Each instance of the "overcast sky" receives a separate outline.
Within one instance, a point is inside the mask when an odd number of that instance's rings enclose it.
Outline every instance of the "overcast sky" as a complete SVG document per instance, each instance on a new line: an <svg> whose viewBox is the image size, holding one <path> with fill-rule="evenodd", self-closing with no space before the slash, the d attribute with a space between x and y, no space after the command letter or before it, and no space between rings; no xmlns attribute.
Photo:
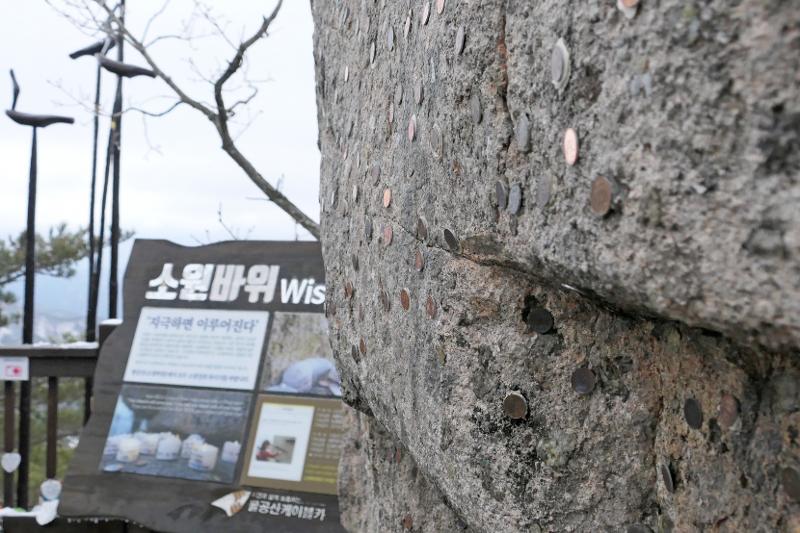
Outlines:
<svg viewBox="0 0 800 533"><path fill-rule="evenodd" d="M134 230L139 237L165 238L186 244L230 238L216 219L221 204L225 223L241 236L256 239L295 239L296 227L291 219L269 202L220 148L220 142L209 122L193 110L180 108L163 118L147 118L147 136L141 115L132 112L124 117L121 206L122 227ZM11 103L11 83L6 70L14 67L22 90L17 110L29 112L66 114L76 117L75 126L54 125L39 133L39 192L37 216L39 229L63 221L73 226L86 226L91 162L91 113L74 99L90 104L93 97L95 60L87 57L72 61L67 54L94 41L44 2L40 1L4 2L0 19L0 102L6 109ZM273 184L284 175L282 190L310 216L318 221L318 153L312 46L313 27L308 1L285 1L269 37L255 45L249 55L249 74L252 79L268 80L248 108L259 114L238 140L239 148ZM0 236L24 229L31 131L2 116L0 123ZM156 61L197 99L211 101L210 87L191 71L190 60L204 73L212 76L234 52L223 40L203 37L192 48L175 41L162 41L151 49ZM234 41L253 32L274 1L231 0L211 3ZM125 83L125 103L160 111L171 102L152 98L171 94L163 82L140 77ZM173 0L150 30L149 36L179 32L194 6L192 0ZM163 0L129 2L128 23L134 34L140 35L148 18L163 5ZM110 110L114 86L112 76L106 75L104 106ZM144 64L130 46L126 47L126 62ZM197 25L196 34L209 34L210 27ZM309 238L308 232L298 229L299 238ZM107 135L107 120L101 130L103 140Z"/></svg>

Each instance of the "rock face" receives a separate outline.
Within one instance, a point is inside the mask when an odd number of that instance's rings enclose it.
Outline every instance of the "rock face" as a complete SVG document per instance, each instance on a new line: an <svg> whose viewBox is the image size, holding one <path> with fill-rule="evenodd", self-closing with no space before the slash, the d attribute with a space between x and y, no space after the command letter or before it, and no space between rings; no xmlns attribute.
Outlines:
<svg viewBox="0 0 800 533"><path fill-rule="evenodd" d="M364 479L378 488L359 494L353 479L341 487L351 530L396 529L398 495L448 508L474 531L695 531L771 531L800 529L800 260L800 12L787 2L753 0L574 2L432 1L363 1L313 2L320 130L322 227L332 340L350 404L376 420L361 419L363 427L385 426L388 433L362 430L346 464L373 465ZM389 442L415 463L425 479L386 471L374 451ZM456 523L440 513L441 532Z"/></svg>

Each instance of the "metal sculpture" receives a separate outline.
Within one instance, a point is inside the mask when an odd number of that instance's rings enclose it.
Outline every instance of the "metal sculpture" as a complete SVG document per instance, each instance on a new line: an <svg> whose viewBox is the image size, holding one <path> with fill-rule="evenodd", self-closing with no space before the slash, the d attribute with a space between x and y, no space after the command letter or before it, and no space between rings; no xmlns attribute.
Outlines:
<svg viewBox="0 0 800 533"><path fill-rule="evenodd" d="M12 69L10 73L13 86L13 98L11 107L5 114L15 122L33 128L30 167L26 234L25 239L26 251L24 285L23 344L33 344L35 259L35 222L37 179L37 132L39 128L44 128L54 124L73 124L75 119L66 116L25 113L15 110L21 90ZM20 389L20 420L19 437L21 462L18 475L18 488L17 501L19 506L26 508L28 500L27 492L29 459L31 386L29 381L22 381Z"/></svg>
<svg viewBox="0 0 800 533"><path fill-rule="evenodd" d="M95 292L97 285L95 278L95 210L99 121L99 110L101 90L101 66L98 60L96 71L96 86L93 115L93 135L92 164L90 194L90 209L88 229L88 246L89 282L86 327L85 337L87 341L92 342L96 340L97 307L97 299ZM106 38L69 54L69 58L76 59L87 56L103 55L115 46L114 39Z"/></svg>

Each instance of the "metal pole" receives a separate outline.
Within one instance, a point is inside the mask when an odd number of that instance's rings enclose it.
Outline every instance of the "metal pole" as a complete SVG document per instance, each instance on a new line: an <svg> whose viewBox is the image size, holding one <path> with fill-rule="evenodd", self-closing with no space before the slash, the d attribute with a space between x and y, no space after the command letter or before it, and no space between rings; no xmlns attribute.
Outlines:
<svg viewBox="0 0 800 533"><path fill-rule="evenodd" d="M86 341L91 342L96 341L97 304L93 292L94 288L95 252L95 208L97 161L99 126L99 111L101 88L101 69L99 61L97 65L95 102L93 122L93 143L89 222L88 228L89 262L89 276L86 327Z"/></svg>
<svg viewBox="0 0 800 533"><path fill-rule="evenodd" d="M25 296L23 316L23 344L33 344L34 305L35 255L35 223L37 180L37 128L33 127L30 169L26 237ZM17 505L23 508L28 508L28 484L30 445L30 425L31 385L30 381L22 381L20 385L19 451L21 458L18 474L17 495Z"/></svg>
<svg viewBox="0 0 800 533"><path fill-rule="evenodd" d="M120 158L122 119L122 94L123 77L118 75L113 115L115 138L113 146L113 176L112 199L111 246L109 292L109 318L117 318L118 280L118 250L120 234L119 220L120 216ZM122 26L118 29L117 48L117 60L122 63L124 59L124 39ZM124 24L125 16L125 0L121 0L120 24Z"/></svg>

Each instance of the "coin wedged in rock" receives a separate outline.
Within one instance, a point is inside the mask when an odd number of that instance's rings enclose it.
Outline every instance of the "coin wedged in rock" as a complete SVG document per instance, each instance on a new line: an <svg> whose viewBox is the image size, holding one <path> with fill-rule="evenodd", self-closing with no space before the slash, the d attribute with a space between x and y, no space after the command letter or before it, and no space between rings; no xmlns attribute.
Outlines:
<svg viewBox="0 0 800 533"><path fill-rule="evenodd" d="M424 258L423 254L420 250L416 250L415 255L415 268L418 272L422 272L424 268Z"/></svg>
<svg viewBox="0 0 800 533"><path fill-rule="evenodd" d="M510 188L508 198L508 203L507 210L510 214L515 215L519 212L522 204L522 189L520 183L513 183Z"/></svg>
<svg viewBox="0 0 800 533"><path fill-rule="evenodd" d="M662 480L666 489L670 493L674 493L675 489L674 481L669 466L665 464L661 464L660 468Z"/></svg>
<svg viewBox="0 0 800 533"><path fill-rule="evenodd" d="M703 415L700 403L695 398L689 398L685 400L683 411L684 411L684 417L690 428L699 429L702 427Z"/></svg>
<svg viewBox="0 0 800 533"><path fill-rule="evenodd" d="M562 147L564 155L565 161L567 165L572 166L576 163L578 156L578 139L576 131L572 128L567 128L564 134Z"/></svg>
<svg viewBox="0 0 800 533"><path fill-rule="evenodd" d="M505 397L503 403L503 411L508 417L514 420L519 420L526 417L528 410L528 403L524 396L519 391L510 391Z"/></svg>
<svg viewBox="0 0 800 533"><path fill-rule="evenodd" d="M460 26L457 31L455 41L455 51L456 55L460 55L464 49L465 41L465 31L463 26Z"/></svg>
<svg viewBox="0 0 800 533"><path fill-rule="evenodd" d="M615 185L610 179L603 176L597 176L592 183L590 197L590 206L593 213L599 217L605 217L612 209L614 198Z"/></svg>
<svg viewBox="0 0 800 533"><path fill-rule="evenodd" d="M734 425L739 416L740 406L738 400L732 395L728 393L723 393L720 399L717 418L720 426L724 429L728 429Z"/></svg>
<svg viewBox="0 0 800 533"><path fill-rule="evenodd" d="M408 310L410 306L410 295L407 289L402 289L400 293L400 300L401 306L404 310Z"/></svg>
<svg viewBox="0 0 800 533"><path fill-rule="evenodd" d="M581 395L589 395L593 390L596 383L596 378L594 372L586 367L581 367L574 371L571 377L571 384L574 391Z"/></svg>
<svg viewBox="0 0 800 533"><path fill-rule="evenodd" d="M497 181L495 184L495 194L498 208L502 210L506 208L508 204L508 193L506 185L501 181Z"/></svg>
<svg viewBox="0 0 800 533"><path fill-rule="evenodd" d="M362 356L367 354L367 348L365 340L362 337L359 342L359 350Z"/></svg>
<svg viewBox="0 0 800 533"><path fill-rule="evenodd" d="M426 302L426 313L430 319L435 319L437 312L437 306L435 300L430 296L428 296Z"/></svg>
<svg viewBox="0 0 800 533"><path fill-rule="evenodd" d="M417 222L417 229L416 227L417 237L421 240L425 241L428 237L428 233L427 226L424 219L422 217L418 217Z"/></svg>
<svg viewBox="0 0 800 533"><path fill-rule="evenodd" d="M388 246L392 243L393 237L393 231L391 225L387 225L384 227L383 232L383 242L384 246Z"/></svg>
<svg viewBox="0 0 800 533"><path fill-rule="evenodd" d="M566 85L570 76L570 57L569 52L563 39L559 39L553 47L551 58L551 76L553 85L559 90L563 89Z"/></svg>
<svg viewBox="0 0 800 533"><path fill-rule="evenodd" d="M554 320L552 314L546 309L542 307L533 307L528 313L526 317L526 321L528 329L539 334L545 334L551 331L554 324Z"/></svg>
<svg viewBox="0 0 800 533"><path fill-rule="evenodd" d="M443 233L444 239L446 243L450 250L454 252L458 252L460 248L460 243L457 237L453 233L453 232L448 229L444 229Z"/></svg>

